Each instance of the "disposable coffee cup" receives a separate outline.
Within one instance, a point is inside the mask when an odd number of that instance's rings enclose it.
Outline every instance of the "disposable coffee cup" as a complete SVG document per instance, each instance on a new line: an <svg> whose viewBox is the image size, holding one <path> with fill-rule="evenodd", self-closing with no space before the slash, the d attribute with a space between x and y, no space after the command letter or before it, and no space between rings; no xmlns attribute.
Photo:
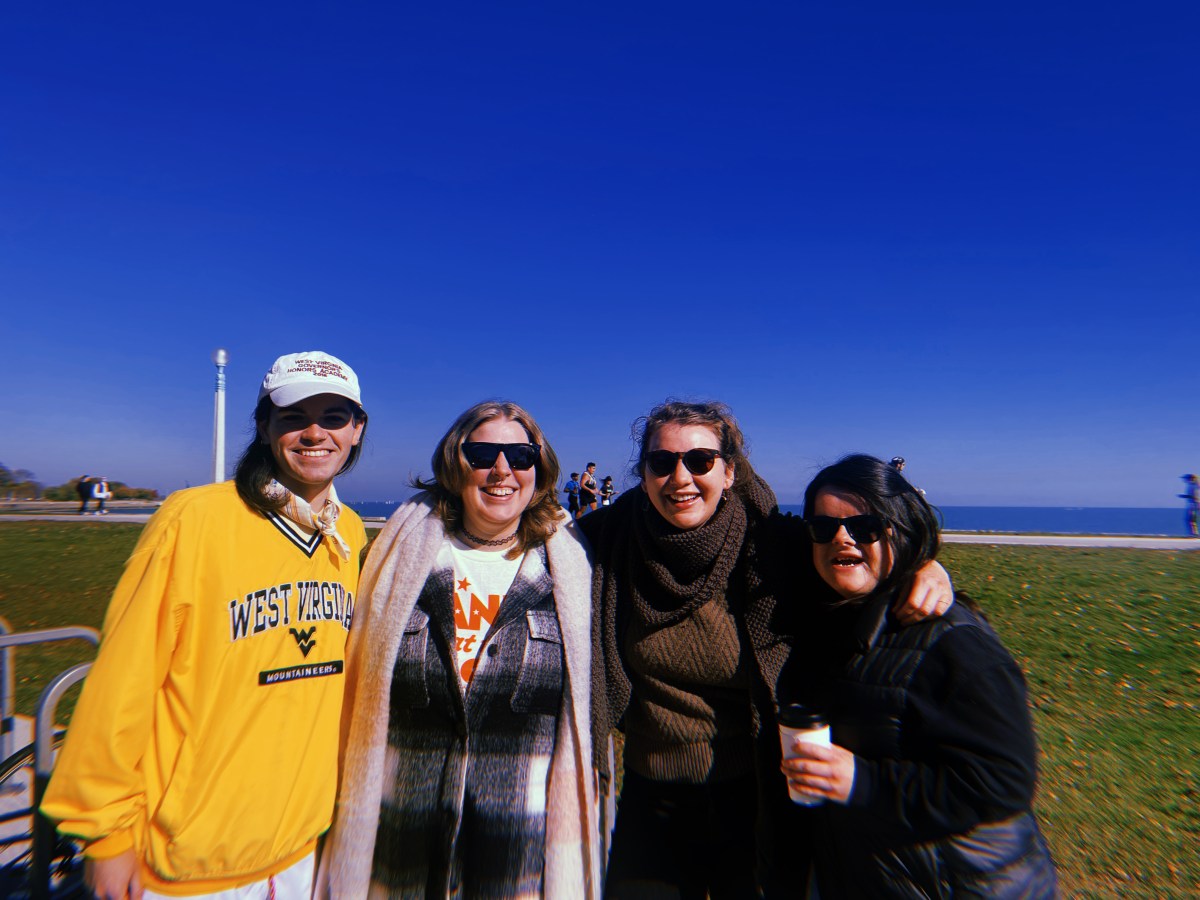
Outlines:
<svg viewBox="0 0 1200 900"><path fill-rule="evenodd" d="M778 718L782 753L785 759L795 758L794 744L797 740L801 742L829 746L831 741L829 724L823 715L812 708L797 704L791 704L781 707ZM821 805L825 800L819 798L814 798L800 793L793 788L789 782L789 796L794 803L807 806Z"/></svg>

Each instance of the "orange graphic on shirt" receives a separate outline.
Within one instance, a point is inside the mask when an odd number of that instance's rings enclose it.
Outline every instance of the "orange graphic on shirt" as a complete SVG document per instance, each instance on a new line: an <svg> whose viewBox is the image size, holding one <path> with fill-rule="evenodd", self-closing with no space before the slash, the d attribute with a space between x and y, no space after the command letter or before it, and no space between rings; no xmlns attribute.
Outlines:
<svg viewBox="0 0 1200 900"><path fill-rule="evenodd" d="M493 623L502 599L501 595L495 594L489 594L486 603L473 593L470 594L469 611L464 611L459 596L456 591L454 613L456 628L463 630L478 630L481 626L481 618L489 626Z"/></svg>
<svg viewBox="0 0 1200 900"><path fill-rule="evenodd" d="M460 665L460 677L464 683L469 683L472 678L480 645L498 613L502 598L500 594L490 594L484 602L476 594L470 593L464 610L464 600L456 590L454 596L454 617L456 629L456 652L462 661ZM465 578L458 584L463 591L469 583Z"/></svg>

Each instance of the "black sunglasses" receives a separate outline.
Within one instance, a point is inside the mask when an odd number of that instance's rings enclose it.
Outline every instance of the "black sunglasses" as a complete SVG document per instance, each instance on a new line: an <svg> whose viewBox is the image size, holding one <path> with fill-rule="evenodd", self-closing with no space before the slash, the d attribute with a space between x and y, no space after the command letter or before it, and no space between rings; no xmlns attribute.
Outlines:
<svg viewBox="0 0 1200 900"><path fill-rule="evenodd" d="M814 516L804 521L812 540L816 543L823 544L833 541L840 527L844 526L852 540L857 544L867 545L879 541L886 530L886 522L880 517L873 514L865 514L842 518L837 518L826 516Z"/></svg>
<svg viewBox="0 0 1200 900"><path fill-rule="evenodd" d="M648 452L645 456L645 463L652 473L661 477L668 476L675 470L678 460L682 459L687 470L694 475L704 475L712 470L716 460L722 455L719 450L707 448L698 448L683 452L674 452L660 449Z"/></svg>
<svg viewBox="0 0 1200 900"><path fill-rule="evenodd" d="M462 444L462 451L469 465L475 469L489 469L494 466L499 455L503 453L509 466L515 470L526 470L534 466L539 457L541 449L540 445L529 443L508 443L474 442L467 441Z"/></svg>

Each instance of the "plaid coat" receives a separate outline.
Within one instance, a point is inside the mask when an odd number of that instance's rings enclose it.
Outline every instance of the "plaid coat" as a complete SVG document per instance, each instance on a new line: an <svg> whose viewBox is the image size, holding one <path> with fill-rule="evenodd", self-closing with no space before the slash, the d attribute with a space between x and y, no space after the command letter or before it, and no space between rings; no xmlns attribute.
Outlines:
<svg viewBox="0 0 1200 900"><path fill-rule="evenodd" d="M480 668L465 706L444 653L453 643L449 583L432 567L446 534L425 498L416 498L395 513L368 555L348 651L341 776L337 811L320 863L317 896L348 898L396 896L452 896L465 888L470 896L600 897L601 846L595 773L591 763L590 708L590 564L576 530L563 525L544 546L546 570L534 578L524 577L537 566L523 565L489 634L489 646L513 665ZM545 816L522 814L531 785L546 784Z"/></svg>

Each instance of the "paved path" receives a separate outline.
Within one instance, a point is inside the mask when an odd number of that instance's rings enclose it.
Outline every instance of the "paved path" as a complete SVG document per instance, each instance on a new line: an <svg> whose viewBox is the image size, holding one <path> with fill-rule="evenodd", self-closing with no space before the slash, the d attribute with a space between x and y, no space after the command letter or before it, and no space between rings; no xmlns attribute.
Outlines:
<svg viewBox="0 0 1200 900"><path fill-rule="evenodd" d="M34 513L19 513L0 515L0 523L8 521L46 521L88 523L128 523L145 524L149 517L149 513L129 513L113 512L102 516L89 514L85 515L72 514Z"/></svg>
<svg viewBox="0 0 1200 900"><path fill-rule="evenodd" d="M971 543L975 544L1107 548L1127 548L1167 550L1200 550L1200 539L1183 537L1093 536L970 533L960 532L944 532L943 537L947 543ZM7 521L50 521L95 523L99 522L146 523L147 514L113 512L103 516L49 513L0 515L0 523ZM369 529L380 529L384 524L382 520L367 520L363 523Z"/></svg>
<svg viewBox="0 0 1200 900"><path fill-rule="evenodd" d="M1006 534L943 532L943 541L952 543L1099 548L1127 548L1169 550L1200 550L1200 539L1183 537L1101 536Z"/></svg>

